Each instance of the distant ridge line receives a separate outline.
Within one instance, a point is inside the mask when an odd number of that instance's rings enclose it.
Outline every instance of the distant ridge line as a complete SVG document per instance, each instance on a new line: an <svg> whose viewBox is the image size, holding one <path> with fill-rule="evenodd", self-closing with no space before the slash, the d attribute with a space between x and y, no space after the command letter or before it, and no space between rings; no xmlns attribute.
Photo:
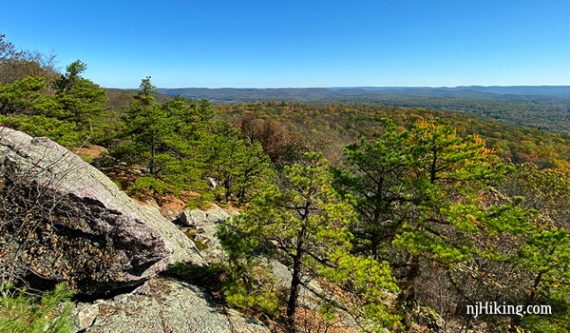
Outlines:
<svg viewBox="0 0 570 333"><path fill-rule="evenodd" d="M512 99L521 98L525 99L540 98L570 98L570 86L477 86L440 87L337 87L285 88L158 88L158 92L171 96L178 95L194 98L205 98L213 100L230 101L294 100L301 101L341 101L347 98L354 99L360 97L365 99L384 98L420 97L427 98L456 98L479 99Z"/></svg>

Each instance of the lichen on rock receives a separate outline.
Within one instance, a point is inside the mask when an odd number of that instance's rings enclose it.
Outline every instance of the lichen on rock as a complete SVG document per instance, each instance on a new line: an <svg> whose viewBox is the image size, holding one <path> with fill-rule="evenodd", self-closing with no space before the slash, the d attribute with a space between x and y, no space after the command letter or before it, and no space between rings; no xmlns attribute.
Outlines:
<svg viewBox="0 0 570 333"><path fill-rule="evenodd" d="M46 138L33 138L21 132L0 126L0 173L2 197L0 219L0 255L2 260L25 267L31 275L43 281L66 282L80 294L105 294L121 288L137 285L167 269L169 263L185 261L201 266L203 261L192 241L156 211L139 205L118 189L116 185L102 173L68 150Z"/></svg>

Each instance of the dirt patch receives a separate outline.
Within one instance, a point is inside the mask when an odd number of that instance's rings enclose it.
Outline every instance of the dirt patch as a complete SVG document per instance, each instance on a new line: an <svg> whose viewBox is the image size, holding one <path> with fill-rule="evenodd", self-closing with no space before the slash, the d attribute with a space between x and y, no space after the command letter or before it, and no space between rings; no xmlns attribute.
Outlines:
<svg viewBox="0 0 570 333"><path fill-rule="evenodd" d="M90 145L86 147L82 147L75 149L74 153L82 157L86 157L94 159L102 156L108 153L107 149L101 146L94 145Z"/></svg>
<svg viewBox="0 0 570 333"><path fill-rule="evenodd" d="M163 195L157 197L157 202L160 211L162 215L168 217L172 219L176 217L182 211L186 208L186 201L180 198L173 195Z"/></svg>

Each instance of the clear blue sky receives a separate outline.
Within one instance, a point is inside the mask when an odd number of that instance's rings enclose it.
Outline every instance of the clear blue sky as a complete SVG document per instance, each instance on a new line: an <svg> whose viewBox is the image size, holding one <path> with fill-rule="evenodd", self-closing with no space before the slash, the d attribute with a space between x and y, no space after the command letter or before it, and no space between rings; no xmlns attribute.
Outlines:
<svg viewBox="0 0 570 333"><path fill-rule="evenodd" d="M477 84L482 85L547 85L570 84L570 0L366 0L326 1L315 0L215 1L119 1L26 1L0 0L0 31L21 48L56 53L60 67L78 58L88 63L87 77L106 87L136 87L144 76L151 75L156 86L163 87L299 87L332 86L449 86Z"/></svg>

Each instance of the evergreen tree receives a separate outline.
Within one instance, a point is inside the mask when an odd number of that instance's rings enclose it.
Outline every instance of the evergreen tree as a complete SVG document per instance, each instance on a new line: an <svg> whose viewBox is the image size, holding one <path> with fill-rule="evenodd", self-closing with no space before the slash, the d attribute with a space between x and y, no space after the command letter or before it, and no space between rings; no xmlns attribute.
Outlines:
<svg viewBox="0 0 570 333"><path fill-rule="evenodd" d="M41 333L45 332L62 333L67 333L72 332L72 305L70 301L72 294L64 284L59 284L51 291L44 292L40 298L31 296L24 290L18 292L13 290L7 289L0 290L0 331L4 332L23 333Z"/></svg>
<svg viewBox="0 0 570 333"><path fill-rule="evenodd" d="M74 147L86 142L99 139L103 134L101 128L103 123L101 118L106 100L106 93L99 86L80 76L86 67L82 62L78 61L68 65L68 71L64 74L54 83L55 93L47 78L43 76L29 76L5 85L0 86L0 115L4 115L3 120L5 124L27 132L32 135L39 136L47 136L69 147Z"/></svg>
<svg viewBox="0 0 570 333"><path fill-rule="evenodd" d="M406 211L400 214L406 217L393 238L393 244L408 255L407 270L401 284L402 290L400 301L405 305L412 305L416 300L415 283L420 271L420 261L422 257L431 261L435 260L445 267L469 257L473 249L466 243L472 230L467 224L478 222L454 218L453 214L466 202L479 209L484 209L476 194L495 180L504 176L506 168L479 137L475 136L464 139L458 136L453 128L437 120L433 122L418 121L411 131L409 144L413 160L409 174L409 179L414 192L411 205L406 207Z"/></svg>
<svg viewBox="0 0 570 333"><path fill-rule="evenodd" d="M33 115L41 115L48 116L53 114L54 110L58 110L59 106L56 100L45 92L46 88L46 79L42 77L27 77L23 79L6 85L0 85L0 115L16 115L20 114Z"/></svg>
<svg viewBox="0 0 570 333"><path fill-rule="evenodd" d="M273 173L272 165L269 157L263 152L263 148L259 142L254 142L250 144L242 140L244 143L242 149L237 158L239 163L239 167L236 174L236 179L234 189L231 190L236 194L239 203L244 204L255 188L259 188L261 184L269 181Z"/></svg>
<svg viewBox="0 0 570 333"><path fill-rule="evenodd" d="M206 173L210 177L217 179L224 191L221 199L227 202L231 198L237 199L240 203L244 203L253 190L269 180L272 176L273 171L273 167L270 160L264 152L261 146L258 142L248 142L241 137L237 129L232 125L224 120L214 123L214 131L205 139L203 143L209 153L207 160L208 167Z"/></svg>
<svg viewBox="0 0 570 333"><path fill-rule="evenodd" d="M562 332L570 326L570 238L568 230L556 228L532 228L524 245L520 247L516 258L519 264L518 269L529 275L527 281L523 284L526 288L521 304L527 305L546 304L552 306L552 315L547 318L542 318L538 315L523 319L517 316L512 316L511 327L512 331L516 331L517 327L521 325L534 331L553 332Z"/></svg>
<svg viewBox="0 0 570 333"><path fill-rule="evenodd" d="M105 91L97 85L89 80L85 79L81 75L87 68L86 64L78 60L67 66L66 71L55 83L56 95L57 100L60 106L58 118L64 120L69 120L75 122L81 130L86 131L91 136L95 135L95 123L104 111L107 98Z"/></svg>
<svg viewBox="0 0 570 333"><path fill-rule="evenodd" d="M405 131L398 131L395 124L390 120L385 120L382 135L376 140L372 142L363 137L359 142L346 147L344 153L346 168L334 168L335 187L344 195L351 194L354 198L354 203L360 217L358 224L354 226L354 232L363 249L356 248L359 251L366 251L379 261L381 257L381 247L386 245L388 240L394 236L394 232L403 222L403 216L398 214L406 203L412 200L409 178L413 160L409 143L409 133Z"/></svg>
<svg viewBox="0 0 570 333"><path fill-rule="evenodd" d="M358 288L366 300L359 310L369 309L368 325L379 327L386 325L393 327L397 326L397 318L388 313L382 304L385 290L395 290L388 266L382 265L376 261L371 262L350 255L352 237L348 227L356 217L348 203L340 199L331 185L332 179L328 170L328 163L318 153L307 153L302 162L285 167L278 186L271 186L254 199L247 207L246 211L232 222L232 227L243 234L258 240L261 246L271 250L271 255L285 260L292 273L292 279L288 290L287 311L290 326L293 330L301 285L316 277L327 278L342 285Z"/></svg>
<svg viewBox="0 0 570 333"><path fill-rule="evenodd" d="M355 196L354 204L360 216L360 222L353 231L361 243L370 244L370 252L376 259L389 258L400 270L402 276L400 301L402 305L409 306L415 302L415 284L420 271L420 263L423 258L447 268L459 261L468 259L473 249L467 245L472 228L466 227L466 221L452 217L461 203L472 203L477 201L476 193L490 181L503 175L503 169L481 139L473 137L466 140L459 137L452 128L438 121L431 123L419 121L411 131L400 130L390 121L385 121L384 132L373 143L363 138L359 143L348 146L345 151L345 167L335 172L337 186L343 194Z"/></svg>
<svg viewBox="0 0 570 333"><path fill-rule="evenodd" d="M166 114L153 95L155 89L151 82L150 76L142 80L139 93L134 97L134 101L129 108L125 117L127 136L132 140L134 148L135 159L139 161L147 161L148 171L151 176L156 176L160 170L157 159L164 145L164 140L171 134L172 130L168 115Z"/></svg>
<svg viewBox="0 0 570 333"><path fill-rule="evenodd" d="M162 140L163 144L162 153L158 155L157 159L162 168L160 176L171 190L177 191L190 189L207 192L205 176L210 167L207 162L208 158L208 145L212 135L209 130L211 119L205 119L200 116L200 109L196 108L194 103L190 103L182 97L174 97L161 105L162 113L168 118L162 120L167 122L170 130Z"/></svg>

